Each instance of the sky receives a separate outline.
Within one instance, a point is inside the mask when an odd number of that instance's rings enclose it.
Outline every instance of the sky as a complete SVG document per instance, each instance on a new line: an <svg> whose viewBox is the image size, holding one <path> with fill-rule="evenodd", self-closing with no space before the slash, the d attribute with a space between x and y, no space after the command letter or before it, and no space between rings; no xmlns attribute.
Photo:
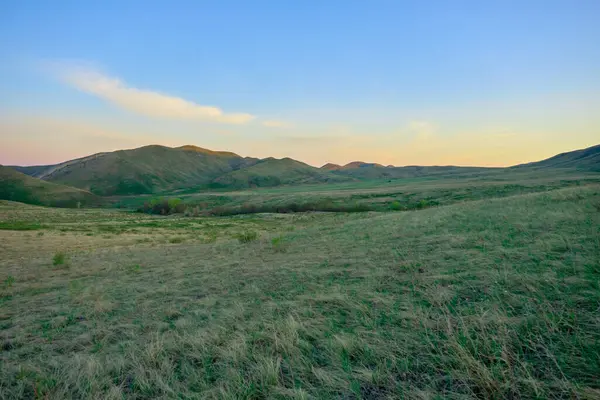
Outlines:
<svg viewBox="0 0 600 400"><path fill-rule="evenodd" d="M397 165L462 165L503 166L542 159L558 153L600 144L600 1L567 0L471 1L452 0L294 1L79 1L5 0L0 3L0 165L51 164L99 152L156 144L175 146L189 144L256 157L291 157L318 167L328 162L344 164L355 160Z"/></svg>

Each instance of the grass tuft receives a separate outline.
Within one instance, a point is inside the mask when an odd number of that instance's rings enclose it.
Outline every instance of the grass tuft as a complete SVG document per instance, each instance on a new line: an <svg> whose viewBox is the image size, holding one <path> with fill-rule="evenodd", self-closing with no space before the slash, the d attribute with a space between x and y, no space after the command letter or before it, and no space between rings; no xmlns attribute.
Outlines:
<svg viewBox="0 0 600 400"><path fill-rule="evenodd" d="M241 244L242 243L248 243L254 241L258 239L258 233L254 231L244 231L246 232L239 233L235 236Z"/></svg>
<svg viewBox="0 0 600 400"><path fill-rule="evenodd" d="M55 267L60 266L65 266L67 262L67 258L65 253L63 252L56 252L53 257L52 262Z"/></svg>

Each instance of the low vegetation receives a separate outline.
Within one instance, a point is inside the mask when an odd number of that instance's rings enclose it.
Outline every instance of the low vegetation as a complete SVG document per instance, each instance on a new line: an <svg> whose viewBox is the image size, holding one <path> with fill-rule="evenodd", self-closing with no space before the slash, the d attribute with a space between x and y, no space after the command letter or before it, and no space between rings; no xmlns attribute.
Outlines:
<svg viewBox="0 0 600 400"><path fill-rule="evenodd" d="M258 239L258 235L257 232L251 231L244 231L246 232L239 233L235 236L241 244L242 243L248 243L254 241Z"/></svg>
<svg viewBox="0 0 600 400"><path fill-rule="evenodd" d="M600 211L600 186L592 180L539 180L515 180L499 183L447 180L410 182L402 186L383 184L331 189L285 189L214 196L205 207L197 197L182 197L182 204L192 204L199 212L173 213L168 218L119 210L53 209L0 201L0 283L0 398L214 398L344 398L348 399L427 398L600 398L600 348ZM278 204L312 204L320 198L334 204L365 204L380 212L302 212L268 213ZM264 213L225 213L219 218L204 213L217 207L243 208L244 204L265 204ZM40 227L37 232L20 228L25 222ZM70 268L48 268L49 259L57 266L68 264Z"/></svg>
<svg viewBox="0 0 600 400"><path fill-rule="evenodd" d="M66 264L66 254L63 252L59 252L55 253L52 260L52 264L56 267L57 266L62 266Z"/></svg>
<svg viewBox="0 0 600 400"><path fill-rule="evenodd" d="M151 214L164 215L169 215L177 213L182 213L185 211L185 207L182 203L181 199L177 198L172 198L168 199L164 198L159 198L144 202L143 206L138 209L138 211Z"/></svg>

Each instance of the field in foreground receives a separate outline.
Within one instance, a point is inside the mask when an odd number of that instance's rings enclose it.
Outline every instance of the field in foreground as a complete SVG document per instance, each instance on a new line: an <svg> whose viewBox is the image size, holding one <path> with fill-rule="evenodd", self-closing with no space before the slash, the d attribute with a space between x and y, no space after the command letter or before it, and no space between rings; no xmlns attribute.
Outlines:
<svg viewBox="0 0 600 400"><path fill-rule="evenodd" d="M106 210L58 210L5 202L0 204L0 398L299 398L383 399L388 398L600 398L600 185L591 185L400 212L260 214L225 217L160 217Z"/></svg>

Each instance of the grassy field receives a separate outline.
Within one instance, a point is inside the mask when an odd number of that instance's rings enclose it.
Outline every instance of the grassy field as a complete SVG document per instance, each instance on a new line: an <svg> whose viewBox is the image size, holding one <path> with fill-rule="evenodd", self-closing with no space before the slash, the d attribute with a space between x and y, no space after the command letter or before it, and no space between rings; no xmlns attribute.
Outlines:
<svg viewBox="0 0 600 400"><path fill-rule="evenodd" d="M251 214L223 217L155 216L118 210L51 209L8 202L0 202L0 398L76 398L329 399L600 398L600 185L591 177L552 177L536 179L441 181L420 180L360 187L327 186L203 195L188 195L186 202L205 202L212 197L227 196L227 207L238 207L252 199L258 203L330 197L345 202L368 202L376 212L330 213ZM388 205L408 197L431 202L422 209L392 212Z"/></svg>
<svg viewBox="0 0 600 400"><path fill-rule="evenodd" d="M556 170L544 172L493 170L484 174L476 173L451 178L434 176L397 180L381 180L313 185L289 186L238 191L222 191L191 193L166 193L163 198L180 198L189 210L198 210L200 214L217 216L263 212L288 212L296 210L313 211L399 211L420 209L482 199L503 197L551 190L600 182L600 173ZM162 196L142 196L116 197L106 200L116 207L137 208L147 202Z"/></svg>

